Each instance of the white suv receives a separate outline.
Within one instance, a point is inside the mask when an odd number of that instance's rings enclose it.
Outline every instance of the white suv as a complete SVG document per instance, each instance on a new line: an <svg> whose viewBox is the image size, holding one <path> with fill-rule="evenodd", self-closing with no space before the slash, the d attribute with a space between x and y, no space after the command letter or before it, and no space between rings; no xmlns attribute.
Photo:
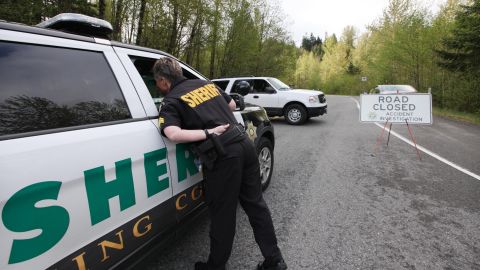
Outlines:
<svg viewBox="0 0 480 270"><path fill-rule="evenodd" d="M292 89L287 85L278 79L270 77L238 77L234 78L226 78L211 80L218 86L228 93L236 93L236 87L240 81L246 81L251 85L250 93L244 97L246 103L253 104L264 107L269 116L285 116L286 121L290 124L297 125L302 124L311 117L315 117L327 113L327 103L323 92L314 90L296 89Z"/></svg>
<svg viewBox="0 0 480 270"><path fill-rule="evenodd" d="M160 97L154 83L151 68L157 59L171 56L160 51L97 38L70 34L54 30L0 22L0 214L0 269L109 269L141 258L150 247L179 234L179 229L204 208L202 184L203 176L196 165L188 144L176 144L161 136L158 123L158 112L155 102ZM264 110L255 106L234 112L236 119L246 127L248 135L256 143L264 188L268 185L272 173L274 139L273 128ZM68 24L77 29L94 28L93 33L112 26L107 22L77 15L51 18L61 22L61 27L68 31ZM189 78L206 79L200 74L182 62L183 74Z"/></svg>

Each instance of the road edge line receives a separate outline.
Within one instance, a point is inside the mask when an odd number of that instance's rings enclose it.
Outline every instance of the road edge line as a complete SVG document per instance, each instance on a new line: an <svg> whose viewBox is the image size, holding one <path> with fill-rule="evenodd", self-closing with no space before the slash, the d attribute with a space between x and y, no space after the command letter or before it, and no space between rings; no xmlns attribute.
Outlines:
<svg viewBox="0 0 480 270"><path fill-rule="evenodd" d="M417 148L421 151L430 156L456 169L461 172L470 176L478 180L480 180L480 176L460 166L455 163L450 161L431 151L422 146L417 144ZM388 128L385 128L386 131L388 131L393 135L399 139L412 146L415 146L414 143L394 131L392 131ZM358 101L354 98L350 98L356 103L358 110L360 110L360 105ZM373 123L377 126L383 129L385 127L377 123Z"/></svg>

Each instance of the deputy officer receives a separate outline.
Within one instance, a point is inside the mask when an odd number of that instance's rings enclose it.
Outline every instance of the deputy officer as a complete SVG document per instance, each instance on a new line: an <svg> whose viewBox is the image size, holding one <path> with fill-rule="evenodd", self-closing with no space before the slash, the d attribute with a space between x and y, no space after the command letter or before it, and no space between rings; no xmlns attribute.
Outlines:
<svg viewBox="0 0 480 270"><path fill-rule="evenodd" d="M161 133L174 142L197 142L198 148L203 145L208 145L209 140L218 139L213 156L209 153L208 157L212 159L209 166L204 166L205 186L205 199L208 207L211 220L210 227L210 253L207 262L198 262L194 265L196 270L207 269L216 269L223 270L230 256L236 227L236 209L238 200L246 213L253 229L255 239L265 260L258 265L256 269L282 270L287 268L278 247L270 212L262 196L258 159L254 145L245 135L244 131L240 130L232 112L235 108L235 102L225 93L209 82L197 79L188 81L182 74L182 69L177 61L166 57L158 59L153 68L154 77L158 88L165 96L160 112Z"/></svg>

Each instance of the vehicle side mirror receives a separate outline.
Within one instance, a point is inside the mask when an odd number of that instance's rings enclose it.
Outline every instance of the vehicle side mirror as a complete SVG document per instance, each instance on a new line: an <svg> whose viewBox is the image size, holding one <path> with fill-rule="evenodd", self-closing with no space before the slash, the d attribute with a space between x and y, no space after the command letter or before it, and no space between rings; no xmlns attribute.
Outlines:
<svg viewBox="0 0 480 270"><path fill-rule="evenodd" d="M241 111L245 109L245 104L243 96L240 95L235 93L230 94L230 96L234 101L235 101L237 109L239 109Z"/></svg>
<svg viewBox="0 0 480 270"><path fill-rule="evenodd" d="M243 96L246 96L250 91L251 86L250 85L247 81L239 81L241 82L237 83L235 87L236 87L234 92L239 94Z"/></svg>
<svg viewBox="0 0 480 270"><path fill-rule="evenodd" d="M270 94L272 94L276 92L274 88L270 86L266 86L264 90L265 90L265 93Z"/></svg>

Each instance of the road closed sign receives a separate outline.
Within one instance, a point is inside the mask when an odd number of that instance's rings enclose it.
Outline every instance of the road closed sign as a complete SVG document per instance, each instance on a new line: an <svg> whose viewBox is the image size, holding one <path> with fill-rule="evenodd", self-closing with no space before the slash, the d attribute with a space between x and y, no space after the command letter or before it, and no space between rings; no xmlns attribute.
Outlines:
<svg viewBox="0 0 480 270"><path fill-rule="evenodd" d="M360 121L365 122L373 122L406 123L406 121L410 124L432 124L432 109L431 94L415 94L363 94L360 96L361 100Z"/></svg>

